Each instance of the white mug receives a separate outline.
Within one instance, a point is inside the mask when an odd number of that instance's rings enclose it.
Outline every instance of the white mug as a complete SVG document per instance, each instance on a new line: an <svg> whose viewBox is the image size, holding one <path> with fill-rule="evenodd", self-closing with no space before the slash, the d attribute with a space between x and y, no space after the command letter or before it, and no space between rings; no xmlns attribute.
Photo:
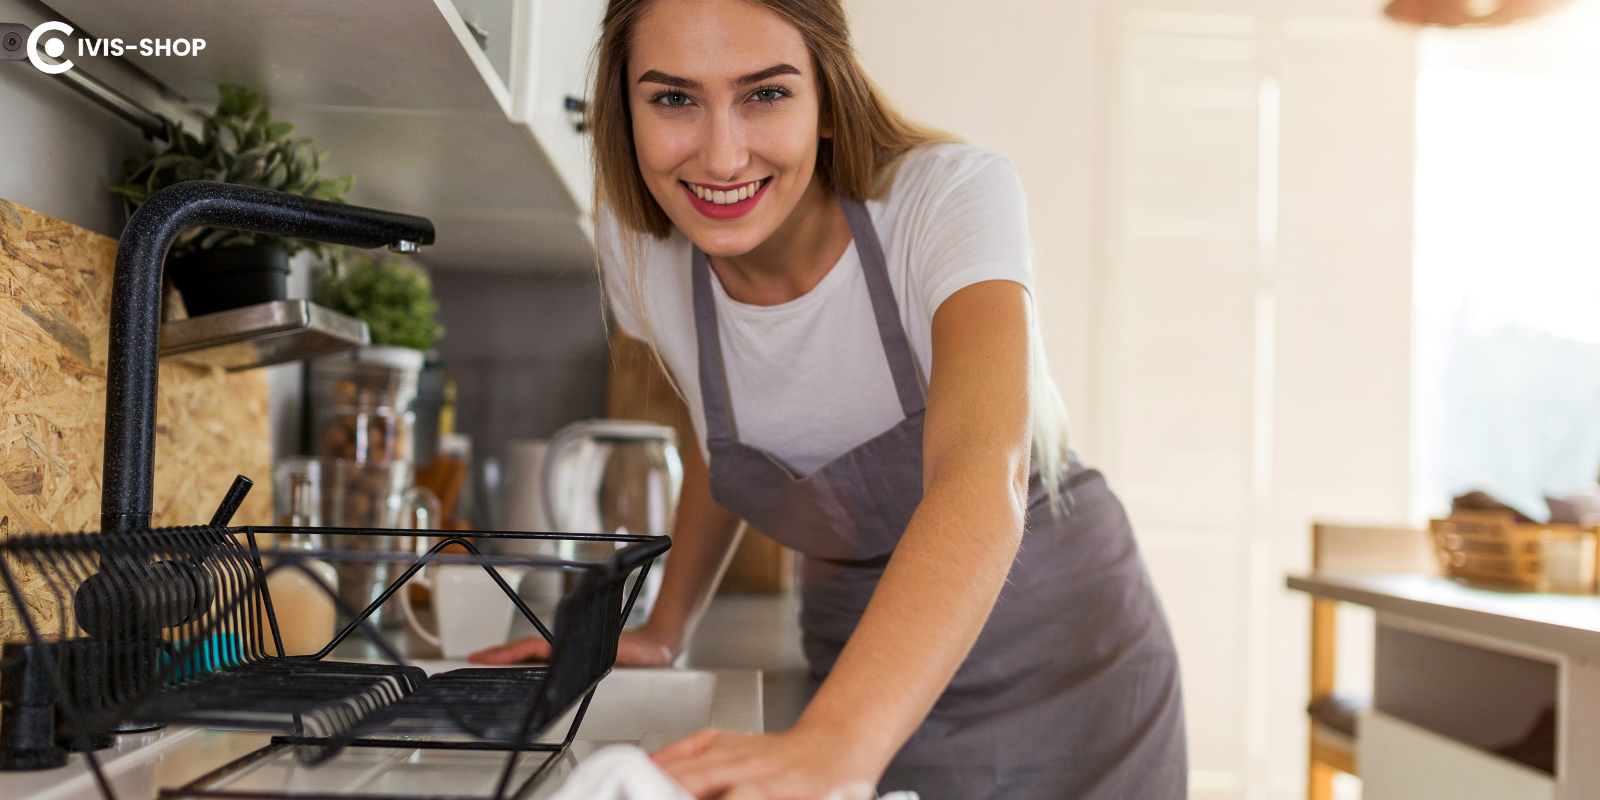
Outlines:
<svg viewBox="0 0 1600 800"><path fill-rule="evenodd" d="M399 591L407 622L419 637L440 649L445 658L463 658L478 650L504 643L508 640L515 607L511 599L481 565L437 565L427 567L423 574L415 577L431 590L438 633L427 631L419 622L412 608L408 591ZM529 567L500 566L495 569L515 592Z"/></svg>

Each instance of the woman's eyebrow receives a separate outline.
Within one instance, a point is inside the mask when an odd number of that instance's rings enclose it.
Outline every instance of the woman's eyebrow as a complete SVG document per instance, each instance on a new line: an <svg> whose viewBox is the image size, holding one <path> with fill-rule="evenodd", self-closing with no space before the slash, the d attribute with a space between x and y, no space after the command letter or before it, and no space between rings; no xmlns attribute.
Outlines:
<svg viewBox="0 0 1600 800"><path fill-rule="evenodd" d="M655 70L649 70L640 76L637 83L656 83L683 89L698 90L700 86L699 82L689 79L671 75Z"/></svg>
<svg viewBox="0 0 1600 800"><path fill-rule="evenodd" d="M763 81L781 75L802 75L799 69L786 63L780 63L751 74L739 78L735 84L740 86Z"/></svg>
<svg viewBox="0 0 1600 800"><path fill-rule="evenodd" d="M642 74L637 83L653 83L691 90L701 89L701 84L695 80L672 75L653 69ZM741 77L734 81L733 85L742 86L767 80L780 75L801 75L800 69L786 63L780 63Z"/></svg>

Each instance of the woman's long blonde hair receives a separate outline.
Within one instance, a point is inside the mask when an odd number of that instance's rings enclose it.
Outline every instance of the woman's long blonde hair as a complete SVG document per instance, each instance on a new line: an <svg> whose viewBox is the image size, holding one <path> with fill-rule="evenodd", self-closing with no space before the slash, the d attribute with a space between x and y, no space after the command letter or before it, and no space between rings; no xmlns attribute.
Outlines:
<svg viewBox="0 0 1600 800"><path fill-rule="evenodd" d="M921 145L955 141L955 137L908 119L886 100L859 63L850 40L848 21L840 0L746 0L772 11L799 30L815 63L820 91L822 119L832 124L833 136L819 141L814 174L843 197L856 200L881 199L892 184L894 173L904 156ZM602 23L587 122L595 165L594 213L597 220L602 202L616 219L622 234L627 276L635 308L652 351L656 351L643 298L643 277L638 267L637 239L631 233L666 239L674 225L649 190L639 166L633 140L628 81L628 59L636 25L654 0L610 0ZM1033 352L1034 461L1054 500L1057 479L1065 466L1066 441L1065 410L1045 366L1034 322ZM662 370L675 381L663 362Z"/></svg>

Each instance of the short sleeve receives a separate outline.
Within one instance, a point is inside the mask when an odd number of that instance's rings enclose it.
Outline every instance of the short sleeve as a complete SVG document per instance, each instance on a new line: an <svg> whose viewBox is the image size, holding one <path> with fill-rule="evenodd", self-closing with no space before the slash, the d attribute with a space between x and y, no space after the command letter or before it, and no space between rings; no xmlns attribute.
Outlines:
<svg viewBox="0 0 1600 800"><path fill-rule="evenodd" d="M946 298L968 285L991 280L1011 280L1032 292L1026 200L1020 178L1010 161L1000 154L963 147L965 158L927 159L923 203L930 212L922 215L911 231L912 263L917 274L916 288L930 312L936 311ZM983 155L973 159L974 151Z"/></svg>
<svg viewBox="0 0 1600 800"><path fill-rule="evenodd" d="M644 338L634 287L624 252L623 235L618 220L608 207L602 205L597 216L595 236L604 293L608 307L619 329L630 337ZM639 257L644 255L641 250Z"/></svg>

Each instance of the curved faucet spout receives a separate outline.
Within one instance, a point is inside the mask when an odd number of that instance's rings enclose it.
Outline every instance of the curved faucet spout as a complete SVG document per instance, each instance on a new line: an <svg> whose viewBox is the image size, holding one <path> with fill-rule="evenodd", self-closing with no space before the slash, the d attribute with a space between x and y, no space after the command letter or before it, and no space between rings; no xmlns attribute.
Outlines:
<svg viewBox="0 0 1600 800"><path fill-rule="evenodd" d="M366 248L414 243L433 244L435 228L427 218L314 199L255 187L193 180L171 186L152 194L130 219L120 239L113 281L107 373L107 396L102 487L102 532L124 532L149 526L152 508L154 435L159 352L162 269L168 249L181 232L196 227L217 227Z"/></svg>

